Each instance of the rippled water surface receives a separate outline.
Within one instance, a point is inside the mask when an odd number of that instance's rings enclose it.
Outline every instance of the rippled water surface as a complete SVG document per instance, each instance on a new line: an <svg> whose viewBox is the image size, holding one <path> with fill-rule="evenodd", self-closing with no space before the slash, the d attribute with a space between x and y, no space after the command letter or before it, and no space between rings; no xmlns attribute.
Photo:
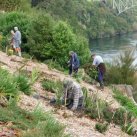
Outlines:
<svg viewBox="0 0 137 137"><path fill-rule="evenodd" d="M131 33L133 34L122 35L124 36L119 36L111 38L100 39L91 41L90 44L90 48L92 53L95 53L102 56L106 62L110 62L125 50L128 49L126 50L133 49L135 52L135 56L137 56L137 33ZM136 64L137 62L137 58L135 62Z"/></svg>

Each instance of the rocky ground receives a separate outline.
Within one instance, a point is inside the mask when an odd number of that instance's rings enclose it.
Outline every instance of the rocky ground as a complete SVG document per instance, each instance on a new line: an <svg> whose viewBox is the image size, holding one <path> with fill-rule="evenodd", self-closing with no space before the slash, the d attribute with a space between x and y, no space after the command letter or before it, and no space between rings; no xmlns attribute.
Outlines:
<svg viewBox="0 0 137 137"><path fill-rule="evenodd" d="M64 109L57 109L51 106L50 107L49 101L39 96L42 96L50 98L54 96L54 94L49 93L43 90L43 89L39 81L37 81L34 85L33 87L36 92L35 94L31 96L27 96L23 94L21 95L20 96L20 100L18 104L21 108L25 109L30 111L35 109L37 106L41 107L45 112L50 111L57 120L67 126L65 130L67 134L68 133L73 137L128 137L128 135L122 132L120 128L114 125L113 124L109 126L109 130L104 134L102 134L98 132L94 129L96 122L95 120L92 120L85 116L80 117L76 115L71 111ZM12 73L16 73L16 71L22 67L25 71L31 72L32 70L37 68L41 74L41 77L57 79L63 80L63 79L68 76L63 74L63 73L53 69L54 70L48 69L48 68L46 64L30 61L32 60L28 60L15 56L8 56L4 53L0 51L0 63L2 67L8 70ZM110 103L112 108L117 108L120 106L118 102L113 98L112 91L107 87L106 86L104 91L102 91L98 90L95 86L88 84L84 82L81 82L81 86L83 86L89 89L90 94L97 92L98 96L102 99L108 101L106 102ZM13 132L10 128L9 130L2 122L3 127L6 127L5 130L0 130L0 137L2 137L3 132ZM17 131L13 133L18 133ZM0 126L1 128L1 124L0 122Z"/></svg>

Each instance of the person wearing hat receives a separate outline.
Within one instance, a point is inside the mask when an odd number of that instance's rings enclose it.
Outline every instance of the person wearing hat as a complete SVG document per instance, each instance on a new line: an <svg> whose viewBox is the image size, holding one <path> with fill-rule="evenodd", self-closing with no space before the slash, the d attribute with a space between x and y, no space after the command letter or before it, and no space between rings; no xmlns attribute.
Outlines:
<svg viewBox="0 0 137 137"><path fill-rule="evenodd" d="M92 65L96 67L98 72L98 82L100 83L100 87L102 91L104 88L104 84L103 80L105 72L106 72L106 68L103 60L101 56L95 54L91 55L91 56L93 60L93 61Z"/></svg>
<svg viewBox="0 0 137 137"><path fill-rule="evenodd" d="M63 101L64 101L67 108L73 110L78 110L82 108L83 108L84 99L83 94L83 92L79 84L71 79L64 79L63 83L64 89Z"/></svg>
<svg viewBox="0 0 137 137"><path fill-rule="evenodd" d="M73 51L71 51L69 52L70 60L68 62L69 70L69 74L71 77L73 70L75 74L77 74L80 64L77 54Z"/></svg>
<svg viewBox="0 0 137 137"><path fill-rule="evenodd" d="M19 56L21 56L21 47L20 49L21 41L21 33L18 29L18 27L14 27L15 32L14 37L15 49Z"/></svg>

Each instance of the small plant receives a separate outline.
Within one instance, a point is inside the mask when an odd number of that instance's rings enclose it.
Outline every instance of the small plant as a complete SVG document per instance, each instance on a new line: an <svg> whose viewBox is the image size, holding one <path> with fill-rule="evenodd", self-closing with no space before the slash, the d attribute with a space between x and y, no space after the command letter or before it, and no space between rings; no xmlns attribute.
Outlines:
<svg viewBox="0 0 137 137"><path fill-rule="evenodd" d="M98 123L95 125L95 129L101 133L105 133L103 132L107 131L108 127L108 123Z"/></svg>
<svg viewBox="0 0 137 137"><path fill-rule="evenodd" d="M120 109L117 109L114 116L113 121L115 124L123 126L125 123L131 123L132 121L132 117L131 113L130 113L123 108L118 108Z"/></svg>
<svg viewBox="0 0 137 137"><path fill-rule="evenodd" d="M113 119L114 114L112 110L113 109L108 108L110 107L105 107L107 108L103 109L103 115L105 120L109 123L111 123L111 122Z"/></svg>
<svg viewBox="0 0 137 137"><path fill-rule="evenodd" d="M8 71L1 68L0 69L0 94L6 97L8 100L12 98L16 98L18 94L18 87L16 82L15 82L13 77Z"/></svg>
<svg viewBox="0 0 137 137"><path fill-rule="evenodd" d="M48 79L44 79L42 82L42 87L46 90L53 93L56 93L56 90L63 91L63 86L61 82L60 81L56 81Z"/></svg>
<svg viewBox="0 0 137 137"><path fill-rule="evenodd" d="M104 116L103 112L108 106L106 102L98 98L97 93L93 94L91 95L93 96L89 96L87 91L84 87L83 89L84 95L84 100L85 100L84 104L85 108L85 113L89 115L91 118L96 119L100 121L103 121L104 120Z"/></svg>
<svg viewBox="0 0 137 137"><path fill-rule="evenodd" d="M127 123L129 124L122 126L122 131L123 131L128 134L130 135L134 135L133 129L133 125L132 127L131 123Z"/></svg>
<svg viewBox="0 0 137 137"><path fill-rule="evenodd" d="M28 78L24 75L22 74L18 74L20 75L15 76L15 78L14 78L16 83L18 84L19 90L25 93L25 94L30 95L32 90L31 91L31 86Z"/></svg>

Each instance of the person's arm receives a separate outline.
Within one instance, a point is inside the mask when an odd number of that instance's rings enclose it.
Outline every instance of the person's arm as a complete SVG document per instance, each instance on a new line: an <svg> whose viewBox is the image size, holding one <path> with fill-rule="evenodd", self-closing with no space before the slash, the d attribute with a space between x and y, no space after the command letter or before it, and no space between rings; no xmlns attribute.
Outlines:
<svg viewBox="0 0 137 137"><path fill-rule="evenodd" d="M96 66L96 62L97 62L95 57L93 60L92 66Z"/></svg>

